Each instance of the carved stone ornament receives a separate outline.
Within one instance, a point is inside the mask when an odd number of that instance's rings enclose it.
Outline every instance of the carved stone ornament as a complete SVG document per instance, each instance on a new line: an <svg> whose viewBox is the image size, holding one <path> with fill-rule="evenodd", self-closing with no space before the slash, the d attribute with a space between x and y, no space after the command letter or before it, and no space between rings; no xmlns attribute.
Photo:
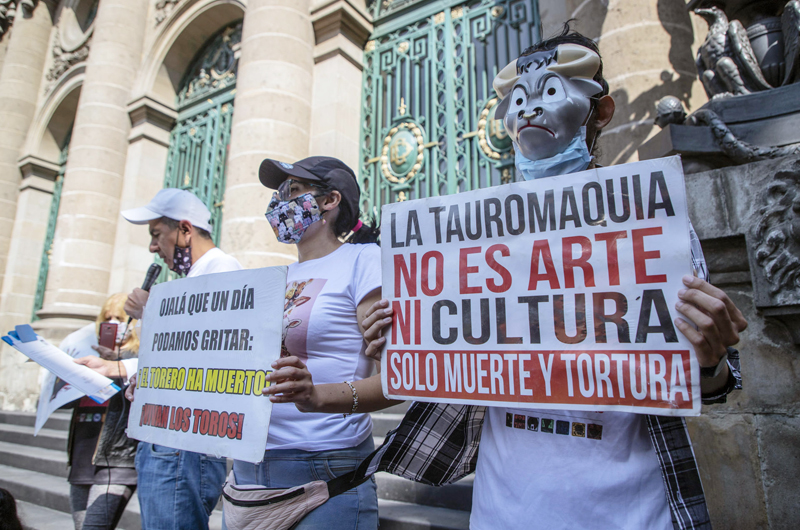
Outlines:
<svg viewBox="0 0 800 530"><path fill-rule="evenodd" d="M38 0L0 0L0 38L7 31L13 23L19 8L21 8L27 13L31 13L34 9Z"/></svg>
<svg viewBox="0 0 800 530"><path fill-rule="evenodd" d="M235 84L238 70L238 61L237 54L240 48L242 28L242 23L238 22L224 29L195 61L190 68L190 73L184 81L182 90L178 93L178 104L182 105L190 101L196 100L207 97L212 93L229 87Z"/></svg>
<svg viewBox="0 0 800 530"><path fill-rule="evenodd" d="M755 261L768 285L769 300L761 300L769 305L800 302L800 172L785 171L778 173L759 197L758 221L752 231Z"/></svg>
<svg viewBox="0 0 800 530"><path fill-rule="evenodd" d="M155 27L159 26L164 20L166 20L174 10L176 6L182 0L157 0L155 7L156 11L155 18Z"/></svg>
<svg viewBox="0 0 800 530"><path fill-rule="evenodd" d="M747 3L735 0L691 0L689 8L708 23L709 29L706 39L698 51L696 63L699 75L709 98L728 97L753 93L795 83L800 79L800 0L768 0ZM733 16L741 17L742 21L737 19L729 20Z"/></svg>
<svg viewBox="0 0 800 530"><path fill-rule="evenodd" d="M757 308L766 316L775 318L782 322L790 332L796 344L800 344L800 161L795 160L785 165L766 183L766 187L758 196L752 219L752 227L747 235L749 260L752 273L754 301Z"/></svg>
<svg viewBox="0 0 800 530"><path fill-rule="evenodd" d="M75 65L84 61L88 58L92 37L90 35L85 42L76 49L72 51L66 51L62 46L58 31L56 37L52 52L53 58L53 63L46 75L46 79L48 83L45 91L49 93L60 77Z"/></svg>

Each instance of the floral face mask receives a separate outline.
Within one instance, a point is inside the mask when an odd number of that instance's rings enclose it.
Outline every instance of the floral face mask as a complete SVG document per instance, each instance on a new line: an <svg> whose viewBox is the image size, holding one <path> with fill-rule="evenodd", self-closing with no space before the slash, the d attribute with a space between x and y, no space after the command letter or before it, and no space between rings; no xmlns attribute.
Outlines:
<svg viewBox="0 0 800 530"><path fill-rule="evenodd" d="M281 201L276 193L274 193L265 215L273 229L278 240L284 243L291 244L299 242L308 226L322 219L322 213L314 197L310 192L286 201Z"/></svg>

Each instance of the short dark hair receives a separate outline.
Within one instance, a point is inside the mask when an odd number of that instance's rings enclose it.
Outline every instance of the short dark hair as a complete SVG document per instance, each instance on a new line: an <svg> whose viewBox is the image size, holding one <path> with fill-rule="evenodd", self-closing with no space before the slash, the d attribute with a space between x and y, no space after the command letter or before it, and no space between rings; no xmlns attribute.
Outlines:
<svg viewBox="0 0 800 530"><path fill-rule="evenodd" d="M562 44L576 44L590 49L600 56L600 65L593 79L602 86L602 91L592 97L598 98L609 93L609 87L603 76L603 64L597 43L593 40L576 31L571 29L570 24L576 19L570 19L564 23L561 33L553 36L529 47L520 54L521 57L542 51L547 51L555 49Z"/></svg>
<svg viewBox="0 0 800 530"><path fill-rule="evenodd" d="M172 230L177 229L180 221L167 217L163 217L159 220L166 225ZM196 226L193 226L198 235L202 238L208 240L212 240L211 234L207 230L200 228Z"/></svg>

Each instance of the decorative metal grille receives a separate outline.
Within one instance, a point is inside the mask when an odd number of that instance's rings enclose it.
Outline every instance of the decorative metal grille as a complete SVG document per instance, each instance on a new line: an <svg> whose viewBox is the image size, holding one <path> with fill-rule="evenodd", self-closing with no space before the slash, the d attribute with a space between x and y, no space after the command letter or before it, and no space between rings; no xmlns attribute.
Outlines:
<svg viewBox="0 0 800 530"><path fill-rule="evenodd" d="M42 309L47 280L55 230L64 178L69 149L69 145L71 138L71 129L65 141L59 157L59 170L55 180L44 244L39 270L32 314L32 321L40 320L36 313Z"/></svg>
<svg viewBox="0 0 800 530"><path fill-rule="evenodd" d="M219 241L224 199L226 164L230 139L236 78L242 25L240 21L223 30L197 55L176 99L178 107L178 121L171 133L164 186L192 191L204 202L211 212L212 236L215 243ZM163 271L161 280L170 279L175 276Z"/></svg>
<svg viewBox="0 0 800 530"><path fill-rule="evenodd" d="M454 193L495 185L515 179L512 146L500 122L493 119L497 100L490 84L498 71L540 38L536 0L494 0L454 1L376 0L369 5L375 20L375 30L365 49L360 144L360 178L363 192L362 211L379 219L381 205L392 202Z"/></svg>

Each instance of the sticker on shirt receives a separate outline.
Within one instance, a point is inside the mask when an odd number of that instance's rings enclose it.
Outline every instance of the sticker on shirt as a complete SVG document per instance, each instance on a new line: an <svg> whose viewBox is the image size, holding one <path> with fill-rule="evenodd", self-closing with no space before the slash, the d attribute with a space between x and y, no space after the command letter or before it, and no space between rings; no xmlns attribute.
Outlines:
<svg viewBox="0 0 800 530"><path fill-rule="evenodd" d="M310 279L290 282L287 286L285 297L284 314L284 323L281 353L282 358L293 354L305 363L308 359L306 346L307 332L312 309L327 279Z"/></svg>
<svg viewBox="0 0 800 530"><path fill-rule="evenodd" d="M593 440L602 440L603 430L603 426L598 423L572 421L514 413L506 412L506 427L535 432L539 432L547 435L553 434Z"/></svg>

